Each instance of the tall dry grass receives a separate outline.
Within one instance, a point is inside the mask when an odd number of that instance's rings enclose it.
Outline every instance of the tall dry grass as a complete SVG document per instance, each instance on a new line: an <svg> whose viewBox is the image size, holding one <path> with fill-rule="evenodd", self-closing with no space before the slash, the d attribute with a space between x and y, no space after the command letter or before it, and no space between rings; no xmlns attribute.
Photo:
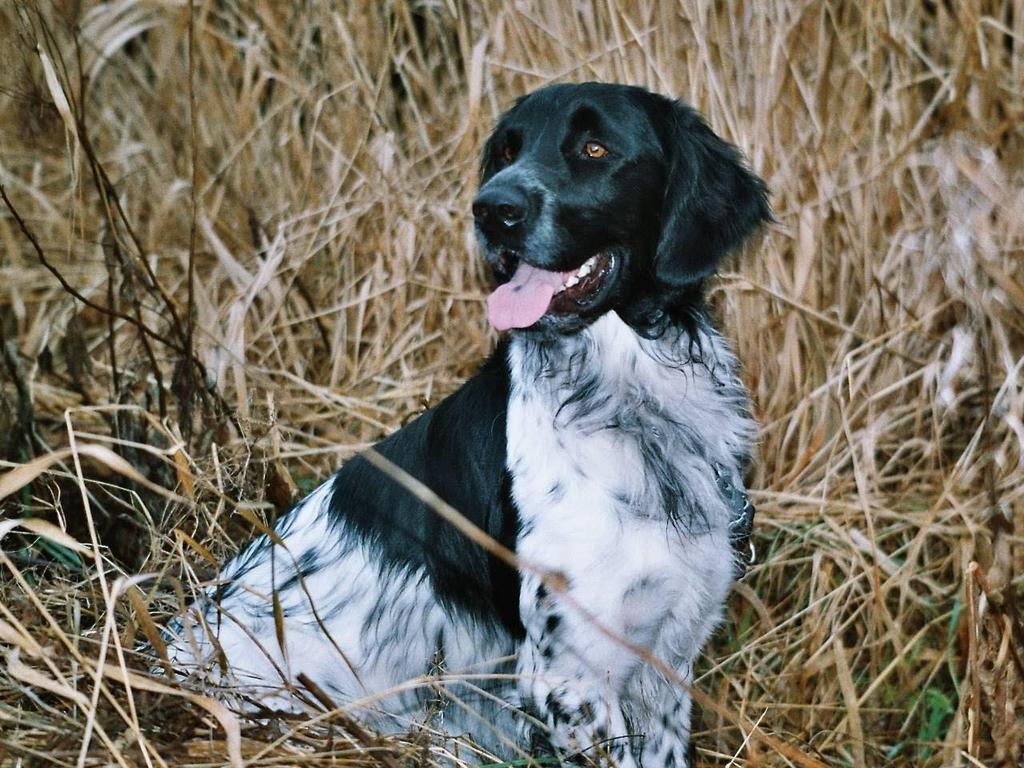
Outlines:
<svg viewBox="0 0 1024 768"><path fill-rule="evenodd" d="M247 535L349 456L457 386L494 342L482 312L485 277L473 256L470 216L478 149L498 113L517 95L552 80L603 79L641 84L688 100L743 149L771 187L778 224L715 285L714 300L741 357L763 429L754 477L760 564L733 595L727 623L708 652L697 687L722 707L706 711L696 734L701 766L1019 766L1024 735L1021 604L1024 515L1024 131L1024 4L1019 0L948 2L458 2L323 3L41 0L0 5L0 335L0 513L0 754L9 765L399 764L438 758L421 739L377 741L337 710L294 721L245 720L197 694L145 679L132 649Z"/></svg>

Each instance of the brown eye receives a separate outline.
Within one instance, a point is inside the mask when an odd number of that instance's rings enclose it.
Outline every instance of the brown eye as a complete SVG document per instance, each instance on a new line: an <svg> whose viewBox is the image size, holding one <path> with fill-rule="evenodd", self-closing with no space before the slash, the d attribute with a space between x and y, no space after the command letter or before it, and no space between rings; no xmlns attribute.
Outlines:
<svg viewBox="0 0 1024 768"><path fill-rule="evenodd" d="M609 150L603 145L597 142L592 141L585 143L583 150L586 157L593 159L600 159L605 157L609 154Z"/></svg>
<svg viewBox="0 0 1024 768"><path fill-rule="evenodd" d="M516 154L514 148L509 144L505 144L501 150L501 157L505 162L510 163L515 159Z"/></svg>

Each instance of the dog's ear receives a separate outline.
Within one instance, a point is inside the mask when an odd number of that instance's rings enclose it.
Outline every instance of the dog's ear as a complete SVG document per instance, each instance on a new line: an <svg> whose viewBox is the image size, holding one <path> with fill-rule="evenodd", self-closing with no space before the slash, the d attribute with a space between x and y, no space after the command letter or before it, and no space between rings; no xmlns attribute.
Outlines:
<svg viewBox="0 0 1024 768"><path fill-rule="evenodd" d="M715 134L693 109L677 101L667 105L662 134L667 165L664 199L661 214L661 230L655 257L654 272L658 281L672 288L680 288L698 283L712 274L723 257L735 249L763 223L772 219L765 183L746 167L738 150Z"/></svg>

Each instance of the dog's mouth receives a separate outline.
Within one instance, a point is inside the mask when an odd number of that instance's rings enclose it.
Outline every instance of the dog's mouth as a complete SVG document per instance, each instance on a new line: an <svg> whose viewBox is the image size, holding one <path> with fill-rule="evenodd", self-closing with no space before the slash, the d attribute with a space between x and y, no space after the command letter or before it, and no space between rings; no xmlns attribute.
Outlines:
<svg viewBox="0 0 1024 768"><path fill-rule="evenodd" d="M500 279L509 278L488 297L488 312L491 323L499 330L530 327L546 315L571 315L578 314L596 305L606 292L617 265L616 255L610 251L601 251L587 259L576 269L562 272L542 269L527 262L511 251L503 251L496 270Z"/></svg>

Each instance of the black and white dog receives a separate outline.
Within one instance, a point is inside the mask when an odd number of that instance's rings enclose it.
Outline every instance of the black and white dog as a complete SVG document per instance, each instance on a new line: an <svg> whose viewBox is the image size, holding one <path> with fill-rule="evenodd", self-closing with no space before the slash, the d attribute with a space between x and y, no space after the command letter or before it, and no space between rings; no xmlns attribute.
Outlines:
<svg viewBox="0 0 1024 768"><path fill-rule="evenodd" d="M349 703L384 729L407 729L430 701L447 732L470 732L478 742L510 755L550 750L569 760L607 759L619 766L687 766L690 710L687 686L695 659L718 621L732 580L746 567L752 510L742 486L754 429L734 357L710 323L702 301L704 284L721 259L770 217L765 186L691 108L638 87L588 83L547 87L521 99L499 122L483 153L482 187L472 207L482 251L499 284L487 301L492 325L511 332L479 372L447 399L375 447L533 568L517 570L474 543L365 458L355 458L225 566L214 588L168 630L170 657L179 670L200 670L269 707L295 709L309 681L335 701ZM640 648L678 672L668 676ZM558 574L559 589L541 575Z"/></svg>

